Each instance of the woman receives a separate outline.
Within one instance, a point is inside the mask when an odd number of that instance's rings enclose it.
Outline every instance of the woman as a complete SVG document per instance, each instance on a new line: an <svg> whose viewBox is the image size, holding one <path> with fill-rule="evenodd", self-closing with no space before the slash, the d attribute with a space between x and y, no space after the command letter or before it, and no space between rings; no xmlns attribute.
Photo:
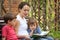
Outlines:
<svg viewBox="0 0 60 40"><path fill-rule="evenodd" d="M17 34L19 38L23 38L28 39L29 37L29 33L28 35L27 28L28 28L27 23L25 18L28 14L29 13L30 5L29 4L25 2L21 2L18 7L19 12L17 16L17 20L19 21L18 32Z"/></svg>

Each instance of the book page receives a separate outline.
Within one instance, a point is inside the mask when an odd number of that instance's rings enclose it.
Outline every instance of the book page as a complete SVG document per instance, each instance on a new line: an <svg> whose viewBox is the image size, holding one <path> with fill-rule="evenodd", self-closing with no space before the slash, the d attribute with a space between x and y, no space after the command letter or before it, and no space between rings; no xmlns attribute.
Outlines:
<svg viewBox="0 0 60 40"><path fill-rule="evenodd" d="M43 31L39 34L33 34L33 36L43 36L48 34L50 32L48 31Z"/></svg>

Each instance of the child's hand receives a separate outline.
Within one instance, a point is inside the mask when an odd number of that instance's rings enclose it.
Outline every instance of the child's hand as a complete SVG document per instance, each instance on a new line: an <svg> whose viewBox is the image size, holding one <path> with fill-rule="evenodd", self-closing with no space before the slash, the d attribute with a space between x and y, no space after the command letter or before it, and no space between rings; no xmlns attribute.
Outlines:
<svg viewBox="0 0 60 40"><path fill-rule="evenodd" d="M31 37L33 34L34 30L31 30L30 35Z"/></svg>
<svg viewBox="0 0 60 40"><path fill-rule="evenodd" d="M31 30L32 34L34 31L35 30Z"/></svg>
<svg viewBox="0 0 60 40"><path fill-rule="evenodd" d="M34 31L35 29L36 28L31 28L31 31Z"/></svg>

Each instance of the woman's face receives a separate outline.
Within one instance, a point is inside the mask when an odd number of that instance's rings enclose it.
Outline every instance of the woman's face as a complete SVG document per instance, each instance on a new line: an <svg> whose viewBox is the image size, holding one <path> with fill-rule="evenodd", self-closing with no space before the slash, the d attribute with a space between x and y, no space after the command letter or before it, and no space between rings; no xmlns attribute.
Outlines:
<svg viewBox="0 0 60 40"><path fill-rule="evenodd" d="M20 10L20 15L23 17L27 16L29 12L30 8L28 5L24 5L22 9L18 9Z"/></svg>

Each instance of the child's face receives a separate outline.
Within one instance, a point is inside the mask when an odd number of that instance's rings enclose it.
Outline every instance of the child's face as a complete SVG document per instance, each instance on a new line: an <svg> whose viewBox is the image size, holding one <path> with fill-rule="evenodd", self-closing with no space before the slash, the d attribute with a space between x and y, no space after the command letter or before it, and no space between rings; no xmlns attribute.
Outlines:
<svg viewBox="0 0 60 40"><path fill-rule="evenodd" d="M14 26L16 25L16 19L14 19L8 23L11 25Z"/></svg>
<svg viewBox="0 0 60 40"><path fill-rule="evenodd" d="M32 24L31 23L30 28L31 30L35 30L36 28L36 23Z"/></svg>

